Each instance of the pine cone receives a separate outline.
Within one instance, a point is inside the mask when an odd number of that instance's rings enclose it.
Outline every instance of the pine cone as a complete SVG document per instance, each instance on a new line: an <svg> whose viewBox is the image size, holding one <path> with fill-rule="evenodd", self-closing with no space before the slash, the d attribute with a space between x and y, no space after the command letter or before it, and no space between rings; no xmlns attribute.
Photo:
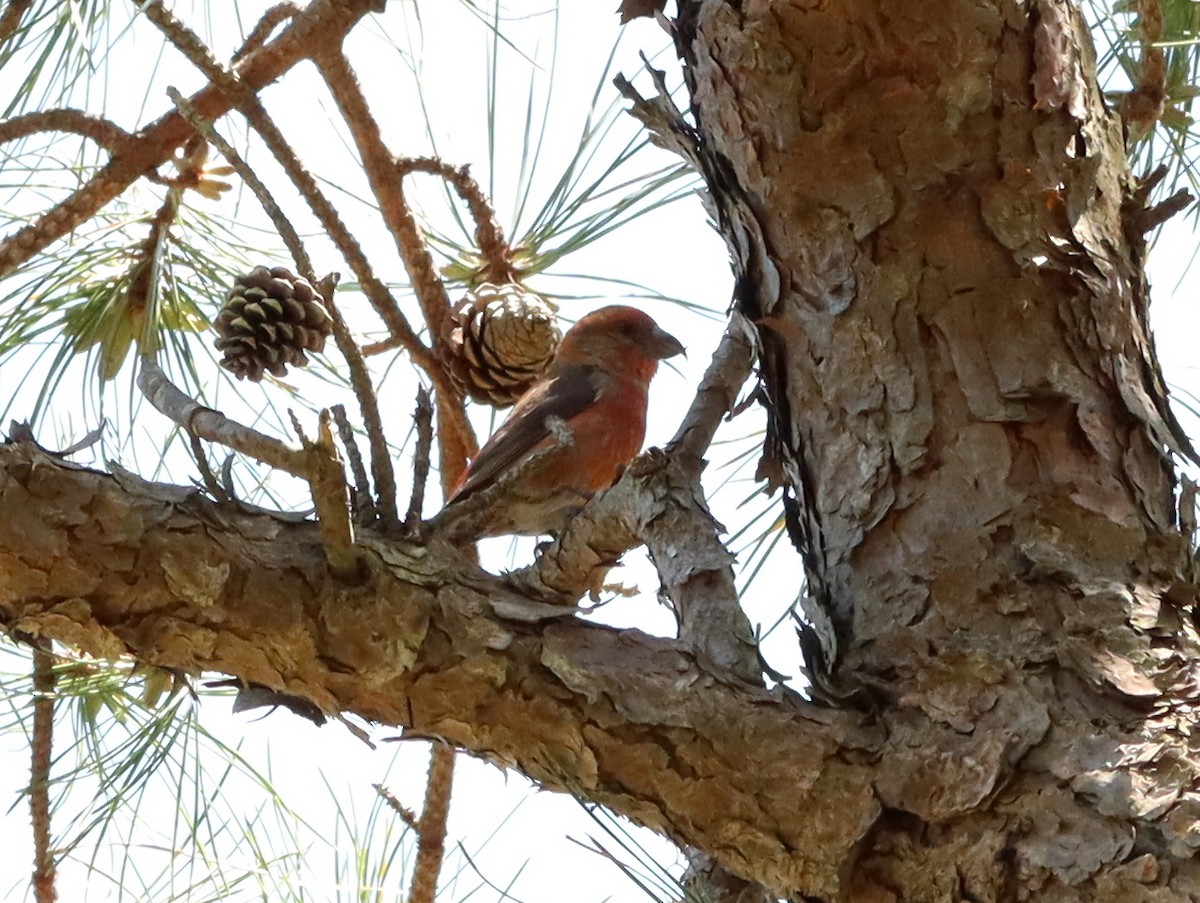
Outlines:
<svg viewBox="0 0 1200 903"><path fill-rule="evenodd" d="M462 391L474 400L500 408L510 406L548 366L561 339L554 306L546 299L514 283L499 285L484 282L467 294L452 316L452 325L446 340L445 356L451 376Z"/></svg>
<svg viewBox="0 0 1200 903"><path fill-rule="evenodd" d="M220 337L215 342L216 348L225 354L220 364L241 378L260 381L265 370L278 378L286 375L288 365L304 367L309 362L305 351L320 352L332 330L330 318L323 305L323 299L307 281L283 267L266 268L261 266L239 278L229 293L214 325Z"/></svg>

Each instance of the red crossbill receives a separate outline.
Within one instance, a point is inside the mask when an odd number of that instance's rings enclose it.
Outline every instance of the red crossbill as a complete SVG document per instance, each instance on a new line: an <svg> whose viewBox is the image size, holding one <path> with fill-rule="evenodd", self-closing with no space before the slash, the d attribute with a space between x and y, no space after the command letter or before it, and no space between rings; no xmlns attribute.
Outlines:
<svg viewBox="0 0 1200 903"><path fill-rule="evenodd" d="M548 369L519 400L506 420L472 460L456 484L443 512L435 518L434 527L459 540L511 534L536 535L561 531L569 516L600 490L612 486L627 463L640 451L645 436L648 388L660 360L682 353L683 345L638 309L618 305L606 307L584 316L566 334ZM501 486L481 511L466 512L463 504L501 482Z"/></svg>

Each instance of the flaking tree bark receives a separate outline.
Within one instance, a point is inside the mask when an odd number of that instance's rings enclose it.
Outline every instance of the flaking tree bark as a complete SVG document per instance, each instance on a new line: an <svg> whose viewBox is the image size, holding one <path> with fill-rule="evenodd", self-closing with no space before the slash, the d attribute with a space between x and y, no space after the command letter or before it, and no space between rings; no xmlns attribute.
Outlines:
<svg viewBox="0 0 1200 903"><path fill-rule="evenodd" d="M451 547L360 536L369 574L353 585L330 574L315 526L211 502L198 492L75 468L23 441L0 447L0 613L7 628L191 672L217 671L463 748L629 815L776 895L827 901L1168 901L1200 898L1200 812L1193 716L1197 693L1196 579L1190 540L1180 529L1171 453L1189 451L1167 409L1147 326L1142 231L1152 219L1125 162L1121 123L1099 96L1085 27L1068 2L851 1L836 3L681 0L673 28L691 92L693 124L674 123L662 100L640 111L698 163L737 272L733 335L751 336L771 425L764 470L783 487L792 537L804 555L806 636L817 704L754 680L738 619L729 616L728 561L702 540L714 530L697 492L697 449L641 460L610 495L545 560L569 565L505 580L482 572ZM659 558L686 627L679 642L584 623L548 598L586 586L569 564L580 551L684 534L701 538ZM724 612L708 637L694 611Z"/></svg>

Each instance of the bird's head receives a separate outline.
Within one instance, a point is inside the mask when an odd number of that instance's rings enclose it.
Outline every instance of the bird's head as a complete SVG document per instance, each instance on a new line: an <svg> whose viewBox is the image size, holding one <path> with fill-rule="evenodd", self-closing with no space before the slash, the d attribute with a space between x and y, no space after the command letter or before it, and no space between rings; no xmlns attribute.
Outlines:
<svg viewBox="0 0 1200 903"><path fill-rule="evenodd" d="M630 306L614 305L599 309L581 318L564 336L554 361L556 366L591 365L648 380L652 377L660 360L684 353L683 345L674 337L658 326L650 316Z"/></svg>

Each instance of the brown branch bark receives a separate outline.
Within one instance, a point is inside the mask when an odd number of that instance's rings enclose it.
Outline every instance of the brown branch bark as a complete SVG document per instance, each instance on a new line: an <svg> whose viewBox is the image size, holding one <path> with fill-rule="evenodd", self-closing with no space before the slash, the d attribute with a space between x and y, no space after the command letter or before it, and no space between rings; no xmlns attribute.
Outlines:
<svg viewBox="0 0 1200 903"><path fill-rule="evenodd" d="M432 746L425 798L421 817L417 824L418 846L407 903L435 903L437 886L445 851L446 831L453 784L455 749L445 742L434 742Z"/></svg>
<svg viewBox="0 0 1200 903"><path fill-rule="evenodd" d="M434 344L440 342L451 311L451 304L420 229L404 197L401 177L394 156L385 145L377 122L372 116L364 94L353 70L339 47L328 47L315 60L349 128L386 225L392 235L421 307ZM444 488L448 490L478 447L472 427L466 417L461 396L452 384L440 361L435 357L423 366L433 382L437 402L440 464Z"/></svg>
<svg viewBox="0 0 1200 903"><path fill-rule="evenodd" d="M0 241L0 277L7 274L55 241L84 223L136 181L168 160L176 147L184 143L192 134L191 126L176 111L167 114L138 133L137 139L115 153L109 163L71 196L42 215L33 223ZM237 71L245 84L255 89L263 87L318 50L323 42L339 42L344 34L367 13L378 7L378 0L314 0L276 40L247 56ZM212 120L228 112L233 104L216 86L208 86L189 99L202 116Z"/></svg>
<svg viewBox="0 0 1200 903"><path fill-rule="evenodd" d="M32 4L32 0L10 0L5 5L3 12L0 16L0 44L7 42L18 29L21 18Z"/></svg>
<svg viewBox="0 0 1200 903"><path fill-rule="evenodd" d="M58 132L79 134L92 140L110 152L120 151L133 136L110 120L75 109L64 108L26 113L0 122L0 142L11 141L41 132Z"/></svg>
<svg viewBox="0 0 1200 903"><path fill-rule="evenodd" d="M29 794L34 847L33 889L37 903L53 903L57 900L56 871L52 844L49 790L53 735L55 675L53 669L55 663L46 640L36 644L32 657L33 671L34 708L31 750L32 762Z"/></svg>
<svg viewBox="0 0 1200 903"><path fill-rule="evenodd" d="M582 795L713 855L775 888L829 889L837 884L837 868L879 813L864 758L882 739L855 715L816 708L791 696L720 677L698 666L684 647L675 642L577 621L567 609L533 604L443 545L426 548L359 540L372 552L372 580L351 587L330 576L314 524L292 524L214 504L193 491L108 476L61 463L28 444L0 445L0 504L10 515L0 520L0 622L33 635L53 637L104 657L133 653L146 662L189 672L216 671L312 701L326 712L343 711L446 741L528 774L545 786ZM79 511L105 511L99 520L74 516Z"/></svg>

